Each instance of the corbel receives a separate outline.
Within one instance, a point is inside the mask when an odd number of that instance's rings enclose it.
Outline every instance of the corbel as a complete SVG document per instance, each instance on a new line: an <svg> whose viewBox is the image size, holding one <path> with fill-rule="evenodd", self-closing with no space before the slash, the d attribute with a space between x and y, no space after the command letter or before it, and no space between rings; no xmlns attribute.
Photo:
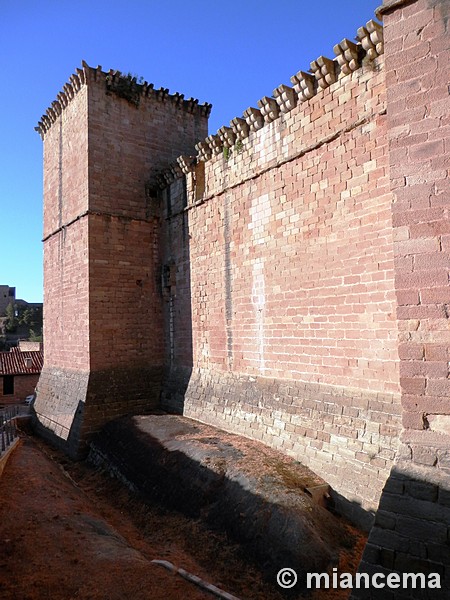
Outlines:
<svg viewBox="0 0 450 600"><path fill-rule="evenodd" d="M261 99L257 103L260 109L265 122L269 123L273 121L278 118L279 114L279 107L275 99L267 96L265 96Z"/></svg>
<svg viewBox="0 0 450 600"><path fill-rule="evenodd" d="M299 71L296 75L294 75L290 78L294 89L298 96L299 102L304 102L308 100L314 96L316 92L316 78L312 75L303 71Z"/></svg>
<svg viewBox="0 0 450 600"><path fill-rule="evenodd" d="M311 70L316 78L319 86L323 89L327 88L337 80L336 69L336 62L326 57L320 56L318 59L310 63Z"/></svg>
<svg viewBox="0 0 450 600"><path fill-rule="evenodd" d="M294 89L286 85L282 84L273 91L273 95L279 107L281 113L286 113L292 110L296 105L297 101L297 97Z"/></svg>

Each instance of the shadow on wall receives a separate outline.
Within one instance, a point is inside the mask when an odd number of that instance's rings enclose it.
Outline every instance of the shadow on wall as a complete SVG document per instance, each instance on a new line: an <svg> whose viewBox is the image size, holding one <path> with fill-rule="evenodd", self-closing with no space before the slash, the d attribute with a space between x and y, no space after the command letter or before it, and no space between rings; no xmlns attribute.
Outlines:
<svg viewBox="0 0 450 600"><path fill-rule="evenodd" d="M374 522L375 513L372 511L365 510L359 503L349 500L330 487L330 496L331 500L330 505L334 511L339 515L343 515L359 528L366 532L370 530Z"/></svg>
<svg viewBox="0 0 450 600"><path fill-rule="evenodd" d="M165 335L165 367L162 380L161 407L171 413L184 414L184 399L191 375L193 366L191 279L189 220L189 212L184 210L187 205L186 179L182 178L165 188L162 193L162 202L163 228L161 234L164 240L161 245L163 249L161 282L164 305Z"/></svg>
<svg viewBox="0 0 450 600"><path fill-rule="evenodd" d="M441 588L422 589L419 575L406 581L405 586L391 589L386 586L354 589L352 597L356 600L396 600L400 598L407 600L426 599L440 600L448 597L450 586L450 483L439 469L425 465L422 470L404 461L400 458L387 479L376 515L365 510L358 504L333 491L332 498L336 512L347 515L352 521L371 533L358 571L363 574L381 573L386 577L391 573L401 576L406 573L422 574L427 585L429 573L437 573L441 580ZM161 247L169 249L164 257L163 280L163 295L165 299L166 336L166 369L162 395L162 409L183 415L185 406L185 397L193 369L193 348L188 211L183 211L186 195L176 181L169 190L164 190L165 212L163 235L167 238ZM208 257L202 257L203 264L195 264L196 280L200 281L208 281ZM201 297L203 290L195 288L192 292L194 307L207 299ZM223 271L226 285L230 267L225 262ZM169 477L167 489L174 493L173 502L178 502ZM178 499L180 508L186 510L184 494ZM202 339L196 341L197 351L202 352ZM215 518L221 518L212 510L208 513ZM210 485L222 486L224 482L216 481ZM260 552L250 545L252 554ZM208 471L204 470L203 475L209 481ZM195 386L188 393L197 394ZM244 518L241 526L246 527ZM209 389L204 392L209 397ZM171 501L168 497L161 501ZM297 458L303 460L300 453Z"/></svg>
<svg viewBox="0 0 450 600"><path fill-rule="evenodd" d="M159 196L161 215L161 291L164 304L165 362L160 407L170 413L185 415L260 441L296 458L318 472L341 493L333 492L333 500L336 511L347 516L358 526L368 532L373 523L375 503L372 498L362 507L358 502L365 498L364 482L371 476L378 477L376 489L379 495L389 468L385 468L384 478L378 475L378 466L369 465L368 474L364 473L368 460L366 456L359 462L355 448L364 448L375 435L384 437L383 444L393 446L394 427L384 435L380 423L377 435L365 427L374 412L375 428L380 421L380 414L392 409L392 398L374 393L363 398L312 383L247 376L239 372L239 364L233 364L233 329L236 310L245 317L245 308L233 305L233 301L245 292L238 288L233 296L233 274L236 269L232 208L229 195L224 193L219 202L207 204L200 209L186 210L186 206L195 207L194 186L189 184L189 204L185 178L179 178L163 189ZM198 221L204 226L209 222L217 236L215 243L201 237L196 229ZM262 337L264 333L253 313L247 320L248 336ZM339 457L340 461L333 462L333 453L339 454L339 444L346 450L347 438L353 449ZM364 439L355 441L353 437L355 426L364 431ZM252 293L259 289L260 281L257 269ZM337 466L347 477L337 478ZM191 248L191 235L195 236L196 246ZM217 229L215 219L223 218ZM392 448L383 448L389 457ZM241 331L240 344L245 336Z"/></svg>
<svg viewBox="0 0 450 600"><path fill-rule="evenodd" d="M67 453L71 458L76 459L80 458L86 455L88 447L86 443L82 444L81 432L84 416L85 403L80 400L74 413L65 415L60 414L51 416L42 414L36 411L34 406L31 407L31 413L33 429L36 433L45 439L51 444Z"/></svg>
<svg viewBox="0 0 450 600"><path fill-rule="evenodd" d="M450 480L447 474L434 466L432 470L414 466L408 461L401 458L393 468L384 488L378 509L359 568L359 573L367 573L371 576L376 573L384 574L382 581L393 572L399 574L399 584L396 589L387 587L353 590L351 600L396 600L400 598L406 600L445 600L449 599L450 581ZM437 580L441 588L433 587ZM430 574L438 574L436 578ZM405 578L405 574L412 574Z"/></svg>
<svg viewBox="0 0 450 600"><path fill-rule="evenodd" d="M220 434L210 437L201 426L190 420L176 421L167 428L168 416L155 414L148 419L141 417L120 418L107 424L92 440L90 459L93 463L106 469L149 502L174 509L192 518L201 520L208 528L225 531L232 540L239 543L246 558L258 566L267 581L276 587L276 575L280 569L290 567L298 573L298 585L285 593L296 596L305 586L307 572L328 572L339 563L339 554L354 549L356 541L355 532L306 494L299 482L289 489L270 472L254 473L242 468L241 463L254 460L248 450L220 440ZM259 449L255 447L254 452L264 459Z"/></svg>

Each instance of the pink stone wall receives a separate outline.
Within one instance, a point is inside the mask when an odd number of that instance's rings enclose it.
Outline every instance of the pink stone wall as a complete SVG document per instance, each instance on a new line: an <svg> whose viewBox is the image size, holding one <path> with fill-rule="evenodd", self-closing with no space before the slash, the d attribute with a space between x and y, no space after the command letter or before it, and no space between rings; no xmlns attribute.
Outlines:
<svg viewBox="0 0 450 600"><path fill-rule="evenodd" d="M165 226L166 261L175 260L175 290L166 307L166 341L175 348L171 356L172 387L163 398L165 404L192 417L262 441L298 458L324 476L339 494L358 507L374 510L395 455L400 429L400 397L390 180L389 175L384 61L382 55L373 61L365 59L360 69L347 76L341 72L338 81L251 134L239 144L213 155L187 178L188 209L183 210L179 182L170 187L171 206ZM190 304L191 333L180 327L177 317ZM178 396L172 380L179 379L183 397ZM176 354L190 342L191 354ZM180 247L182 229L186 241Z"/></svg>
<svg viewBox="0 0 450 600"><path fill-rule="evenodd" d="M448 540L448 525L450 521L449 481L450 467L450 443L449 362L450 334L448 317L450 257L449 236L450 229L449 166L449 93L448 84L450 3L430 0L388 1L382 6L385 42L389 157L392 203L400 367L400 379L403 429L395 463L384 487L374 525L371 531L360 567L362 572L435 573L440 579L440 588L428 591L414 589L402 590L402 597L413 600L422 596L446 599L450 583ZM381 590L354 590L352 599L371 600L385 597Z"/></svg>
<svg viewBox="0 0 450 600"><path fill-rule="evenodd" d="M184 101L182 95L153 90L148 84L137 88L137 95L119 93L110 82L117 77L83 65L37 126L44 140L44 263L45 309L44 320L45 362L35 407L41 431L62 442L75 455L105 421L123 414L148 411L159 404L162 367L164 361L160 258L158 242L159 219L155 175L180 154L194 151L194 145L207 134L208 105L201 106L195 101ZM118 83L126 88L130 82L126 78Z"/></svg>

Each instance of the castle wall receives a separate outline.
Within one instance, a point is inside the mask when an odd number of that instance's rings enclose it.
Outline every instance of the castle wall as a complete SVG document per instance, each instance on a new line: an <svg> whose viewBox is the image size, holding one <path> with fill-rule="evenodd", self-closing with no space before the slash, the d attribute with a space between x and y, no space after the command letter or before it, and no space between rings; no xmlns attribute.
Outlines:
<svg viewBox="0 0 450 600"><path fill-rule="evenodd" d="M156 91L147 83L140 85L116 72L107 73L84 65L71 79L37 127L44 140L44 241L45 314L44 318L45 364L39 384L35 409L40 430L48 434L73 454L80 453L92 434L106 421L123 414L146 412L159 404L163 359L163 328L161 302L161 277L158 240L159 216L154 190L156 174L180 153L192 151L196 142L206 134L209 105L200 106L193 100L185 101L180 94L170 95L167 90Z"/></svg>
<svg viewBox="0 0 450 600"><path fill-rule="evenodd" d="M448 117L449 99L448 83L450 6L448 2L417 0L388 2L382 7L386 49L386 76L389 83L387 99L390 183L393 194L393 216L396 284L398 308L400 371L403 428L397 459L384 488L374 526L371 531L360 569L367 572L436 573L440 576L440 589L402 591L402 598L448 598L450 581L449 524L450 520L450 404L449 357L450 337L448 322L450 252L450 202L448 193L449 141ZM391 597L386 590L355 590L352 598L370 599Z"/></svg>
<svg viewBox="0 0 450 600"><path fill-rule="evenodd" d="M87 115L88 107L87 88L82 88L74 98L69 110L65 111L48 133L44 151L44 227L43 232L46 248L44 259L44 320L51 335L45 336L44 349L46 367L59 366L63 368L77 368L85 370L89 369L89 349L85 341L88 337L89 319L87 300L89 281L87 242L88 224L86 213L88 206L88 190Z"/></svg>
<svg viewBox="0 0 450 600"><path fill-rule="evenodd" d="M13 286L12 288L7 285L0 285L0 315L4 315L7 307L11 302L15 302L15 296L16 290Z"/></svg>
<svg viewBox="0 0 450 600"><path fill-rule="evenodd" d="M334 488L337 496L357 517L375 509L395 454L400 427L400 407L391 204L388 167L385 74L382 55L373 61L367 59L351 74L340 73L338 80L246 137L202 162L187 180L188 209L179 212L180 183L172 184L170 195L174 203L166 217L165 239L172 243L168 254L176 263L176 292L171 299L173 315L184 311L188 294L192 324L191 358L171 356L172 385L163 395L164 405L186 415L262 441L297 458L321 474ZM173 319L165 324L176 347L188 338ZM186 229L184 250L177 249L183 222ZM182 392L178 394L173 380L178 380Z"/></svg>
<svg viewBox="0 0 450 600"><path fill-rule="evenodd" d="M39 428L76 454L103 423L125 413L146 411L160 403L163 408L265 442L306 464L332 485L335 504L367 528L378 509L360 571L435 572L448 579L449 467L450 411L448 405L449 382L448 285L449 280L448 123L448 3L435 0L387 0L382 7L387 54L380 25L370 21L358 31L358 44L344 40L334 48L337 58L312 61L310 73L299 72L292 78L293 88L282 85L230 124L204 140L208 107L147 85L131 87L117 74L83 66L37 127L44 139L45 363L35 404ZM397 597L384 589L353 592L355 598ZM402 598L427 597L427 593L404 592ZM430 597L445 598L448 582L441 593L433 590Z"/></svg>
<svg viewBox="0 0 450 600"><path fill-rule="evenodd" d="M40 429L43 433L51 431L66 444L76 415L82 410L86 396L90 364L89 345L89 263L88 240L89 233L88 210L88 93L86 85L80 86L66 109L58 115L54 114L55 121L46 133L44 148L44 293L44 366L37 386L38 392L35 408Z"/></svg>
<svg viewBox="0 0 450 600"><path fill-rule="evenodd" d="M193 364L192 325L191 275L189 213L184 210L187 204L186 183L184 179L178 179L162 192L161 207L163 217L161 231L162 291L164 322L164 347L165 365L161 399L162 406L170 411L182 414L184 409L184 393L191 377Z"/></svg>

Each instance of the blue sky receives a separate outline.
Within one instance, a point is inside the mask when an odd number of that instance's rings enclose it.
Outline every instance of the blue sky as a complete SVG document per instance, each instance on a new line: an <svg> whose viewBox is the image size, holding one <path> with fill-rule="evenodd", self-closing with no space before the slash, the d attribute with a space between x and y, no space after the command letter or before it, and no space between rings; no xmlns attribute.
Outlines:
<svg viewBox="0 0 450 600"><path fill-rule="evenodd" d="M345 38L353 39L359 26L374 17L374 11L382 0L280 0L276 2L265 0L122 0L0 0L0 191L2 251L0 266L0 283L17 287L17 296L31 302L42 302L42 141L33 128L82 59L92 66L102 65L104 70L115 69L141 76L150 83L214 104L208 127L211 134L234 118L282 83L290 84L290 76L301 70L308 70L310 62L322 54L333 58L333 45Z"/></svg>

